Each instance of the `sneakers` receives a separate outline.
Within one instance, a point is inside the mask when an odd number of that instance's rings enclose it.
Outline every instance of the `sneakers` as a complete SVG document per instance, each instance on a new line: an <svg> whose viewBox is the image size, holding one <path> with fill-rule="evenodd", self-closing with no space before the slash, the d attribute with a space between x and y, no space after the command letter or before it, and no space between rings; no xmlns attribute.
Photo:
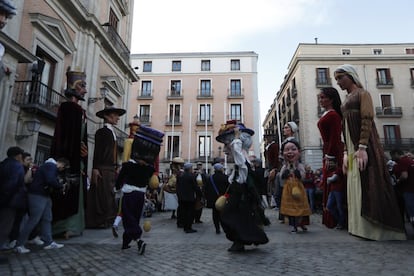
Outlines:
<svg viewBox="0 0 414 276"><path fill-rule="evenodd" d="M45 250L56 249L58 249L64 247L64 245L63 244L59 244L55 242L52 242L52 243L44 247Z"/></svg>
<svg viewBox="0 0 414 276"><path fill-rule="evenodd" d="M298 230L297 229L296 227L292 227L290 233L292 234L296 234Z"/></svg>
<svg viewBox="0 0 414 276"><path fill-rule="evenodd" d="M138 254L143 255L145 251L146 245L146 244L143 240L139 240L137 243L138 249Z"/></svg>
<svg viewBox="0 0 414 276"><path fill-rule="evenodd" d="M32 240L28 240L28 243L31 244L39 245L43 245L45 243L39 238L41 237L37 236L33 239Z"/></svg>
<svg viewBox="0 0 414 276"><path fill-rule="evenodd" d="M29 253L32 251L28 249L23 246L17 246L15 249L16 252L20 254L24 254Z"/></svg>

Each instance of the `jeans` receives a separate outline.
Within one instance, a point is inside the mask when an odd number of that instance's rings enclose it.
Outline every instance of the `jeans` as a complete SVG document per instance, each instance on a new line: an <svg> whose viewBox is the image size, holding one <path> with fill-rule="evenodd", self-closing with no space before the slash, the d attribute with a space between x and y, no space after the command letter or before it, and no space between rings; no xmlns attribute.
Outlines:
<svg viewBox="0 0 414 276"><path fill-rule="evenodd" d="M327 203L327 207L328 211L329 211L340 226L345 226L345 215L343 207L343 193L338 191L331 191L328 196Z"/></svg>
<svg viewBox="0 0 414 276"><path fill-rule="evenodd" d="M52 202L50 197L40 195L32 194L28 194L29 218L26 224L23 228L21 232L17 241L17 246L23 246L27 241L31 232L35 228L38 223L40 223L41 233L41 237L44 242L46 246L53 242L52 235Z"/></svg>
<svg viewBox="0 0 414 276"><path fill-rule="evenodd" d="M315 193L315 188L306 188L306 192L308 200L310 207L310 209L313 211L311 212L315 211L314 205Z"/></svg>

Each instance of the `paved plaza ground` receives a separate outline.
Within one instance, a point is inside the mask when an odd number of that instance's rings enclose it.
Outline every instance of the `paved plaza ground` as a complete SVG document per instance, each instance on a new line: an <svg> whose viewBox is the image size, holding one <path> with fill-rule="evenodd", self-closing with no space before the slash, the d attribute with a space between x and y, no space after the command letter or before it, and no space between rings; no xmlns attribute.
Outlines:
<svg viewBox="0 0 414 276"><path fill-rule="evenodd" d="M367 241L350 235L344 230L327 229L321 223L321 216L317 214L312 215L309 231L290 235L288 226L277 222L277 211L267 209L266 214L270 219L272 224L264 228L271 242L265 245L247 247L244 253L231 253L227 251L231 244L222 233L216 235L211 216L211 209L203 209L202 224L194 224L197 233L186 234L175 226L177 221L170 219L171 212L155 213L150 219L153 227L150 232L144 233L143 238L147 244L145 255L138 255L136 245L126 250L121 250L121 238L113 238L110 229L100 230L85 230L82 236L57 241L66 245L63 249L44 250L40 247L30 246L32 253L21 255L11 252L1 252L2 256L8 256L8 264L0 264L0 275L158 275L162 276L175 275L300 275L414 275L414 230L408 225L410 241L391 241L383 242Z"/></svg>

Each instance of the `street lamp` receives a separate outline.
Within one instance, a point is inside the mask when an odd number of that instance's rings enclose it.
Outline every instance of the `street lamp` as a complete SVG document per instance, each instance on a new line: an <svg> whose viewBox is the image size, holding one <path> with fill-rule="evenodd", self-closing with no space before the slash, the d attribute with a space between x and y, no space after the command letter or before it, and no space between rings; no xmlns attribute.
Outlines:
<svg viewBox="0 0 414 276"><path fill-rule="evenodd" d="M15 139L18 141L28 137L32 136L36 133L39 132L40 126L41 128L41 123L40 121L36 119L31 119L33 120L28 120L23 123L26 127L26 128L29 133L30 134L25 134L15 135Z"/></svg>
<svg viewBox="0 0 414 276"><path fill-rule="evenodd" d="M101 97L94 97L88 98L88 105L95 103L100 100L101 100L105 99L108 94L108 89L106 87L102 87L101 89L100 87L100 91Z"/></svg>

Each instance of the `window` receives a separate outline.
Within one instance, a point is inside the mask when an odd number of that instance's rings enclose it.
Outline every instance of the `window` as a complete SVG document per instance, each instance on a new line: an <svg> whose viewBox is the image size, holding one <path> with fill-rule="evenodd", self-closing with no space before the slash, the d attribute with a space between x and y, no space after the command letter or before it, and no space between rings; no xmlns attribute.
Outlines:
<svg viewBox="0 0 414 276"><path fill-rule="evenodd" d="M169 115L168 122L171 123L179 123L180 121L180 107L182 107L178 104L170 104L169 107Z"/></svg>
<svg viewBox="0 0 414 276"><path fill-rule="evenodd" d="M181 61L172 61L172 71L178 72L181 71Z"/></svg>
<svg viewBox="0 0 414 276"><path fill-rule="evenodd" d="M151 81L142 81L141 86L141 96L151 96L152 94L152 85Z"/></svg>
<svg viewBox="0 0 414 276"><path fill-rule="evenodd" d="M199 110L199 121L210 121L211 119L211 105L209 104L201 104Z"/></svg>
<svg viewBox="0 0 414 276"><path fill-rule="evenodd" d="M168 135L167 138L167 158L170 159L180 156L179 146L180 144L180 137L178 136L172 135Z"/></svg>
<svg viewBox="0 0 414 276"><path fill-rule="evenodd" d="M316 83L318 85L330 85L329 70L328 68L316 68L316 72L317 76Z"/></svg>
<svg viewBox="0 0 414 276"><path fill-rule="evenodd" d="M386 68L380 68L378 69L377 70L377 85L390 85L394 84L392 82L391 76L390 69Z"/></svg>
<svg viewBox="0 0 414 276"><path fill-rule="evenodd" d="M210 60L202 60L201 63L201 71L210 71Z"/></svg>
<svg viewBox="0 0 414 276"><path fill-rule="evenodd" d="M406 54L414 54L414 48L407 48L406 50Z"/></svg>
<svg viewBox="0 0 414 276"><path fill-rule="evenodd" d="M241 80L231 80L230 85L231 86L230 91L230 96L241 96Z"/></svg>
<svg viewBox="0 0 414 276"><path fill-rule="evenodd" d="M349 49L342 49L342 55L350 55L351 54L351 50Z"/></svg>
<svg viewBox="0 0 414 276"><path fill-rule="evenodd" d="M241 121L242 116L241 113L241 104L231 104L230 109L230 120L234 120Z"/></svg>
<svg viewBox="0 0 414 276"><path fill-rule="evenodd" d="M199 136L199 141L198 146L199 144L198 152L199 150L199 157L209 157L211 154L211 136L207 136Z"/></svg>
<svg viewBox="0 0 414 276"><path fill-rule="evenodd" d="M200 96L211 96L211 80L201 80L200 87L201 85L200 90Z"/></svg>
<svg viewBox="0 0 414 276"><path fill-rule="evenodd" d="M414 87L414 68L410 68L410 72L411 86Z"/></svg>
<svg viewBox="0 0 414 276"><path fill-rule="evenodd" d="M171 91L170 96L181 96L181 81L179 80L172 80L171 83Z"/></svg>
<svg viewBox="0 0 414 276"><path fill-rule="evenodd" d="M373 54L376 55L381 55L382 53L382 49L373 49Z"/></svg>
<svg viewBox="0 0 414 276"><path fill-rule="evenodd" d="M395 145L396 144L400 141L401 137L400 133L400 129L399 125L384 125L383 128L384 132L385 144Z"/></svg>
<svg viewBox="0 0 414 276"><path fill-rule="evenodd" d="M50 151L52 144L52 137L43 133L39 132L35 156L34 161L34 163L38 165L39 166L45 162L49 157L50 155Z"/></svg>
<svg viewBox="0 0 414 276"><path fill-rule="evenodd" d="M231 62L231 71L239 71L240 69L240 60L238 59L232 59Z"/></svg>
<svg viewBox="0 0 414 276"><path fill-rule="evenodd" d="M152 72L152 61L144 61L143 64L143 72Z"/></svg>
<svg viewBox="0 0 414 276"><path fill-rule="evenodd" d="M113 27L116 31L118 27L118 25L119 20L115 13L112 9L111 7L109 14L109 24L112 28Z"/></svg>
<svg viewBox="0 0 414 276"><path fill-rule="evenodd" d="M150 105L140 105L139 110L139 118L140 122L145 123L149 123L150 121Z"/></svg>

